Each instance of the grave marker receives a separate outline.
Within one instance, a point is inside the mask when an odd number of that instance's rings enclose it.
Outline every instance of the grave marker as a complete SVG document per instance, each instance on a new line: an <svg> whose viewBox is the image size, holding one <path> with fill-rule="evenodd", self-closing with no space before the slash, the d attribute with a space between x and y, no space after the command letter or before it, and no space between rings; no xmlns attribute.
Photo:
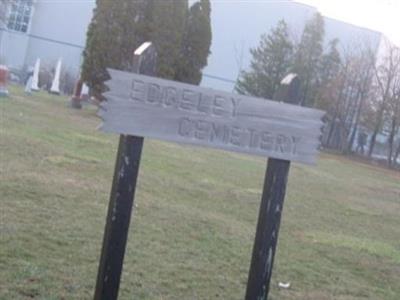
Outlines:
<svg viewBox="0 0 400 300"><path fill-rule="evenodd" d="M61 73L62 59L60 58L57 62L55 73L50 90L50 93L58 95L60 94L60 79Z"/></svg>
<svg viewBox="0 0 400 300"><path fill-rule="evenodd" d="M139 166L144 137L214 148L260 156L269 157L264 186L245 300L267 299L287 181L291 160L309 164L315 163L321 132L323 112L316 110L268 100L228 93L144 75L154 75L156 54L152 43L145 43L135 51L135 62L133 71L140 74L109 70L111 78L107 83L110 90L104 94L107 100L102 106L100 114L103 120L102 131L121 134L104 236L102 252L94 300L110 300L117 299L120 278ZM282 92L281 98L286 101L291 100L287 93Z"/></svg>
<svg viewBox="0 0 400 300"><path fill-rule="evenodd" d="M39 82L40 64L40 58L38 58L35 63L34 69L33 72L32 82L31 89L33 91L38 91L40 90L39 86Z"/></svg>
<svg viewBox="0 0 400 300"><path fill-rule="evenodd" d="M4 65L0 65L0 96L8 96L9 94L9 93L7 89L8 80L9 72L8 68Z"/></svg>
<svg viewBox="0 0 400 300"><path fill-rule="evenodd" d="M81 94L80 92L80 97L81 101L88 101L90 97L89 92L89 88L87 84L85 83L83 83L82 85Z"/></svg>
<svg viewBox="0 0 400 300"><path fill-rule="evenodd" d="M76 82L75 84L73 93L71 99L70 98L71 107L77 109L81 109L82 107L81 100L81 96L83 85L84 84L82 79L80 77Z"/></svg>
<svg viewBox="0 0 400 300"><path fill-rule="evenodd" d="M25 84L25 88L24 90L26 94L31 95L32 90L30 89L32 88L33 74L34 72L32 67L30 67L27 74L27 78Z"/></svg>

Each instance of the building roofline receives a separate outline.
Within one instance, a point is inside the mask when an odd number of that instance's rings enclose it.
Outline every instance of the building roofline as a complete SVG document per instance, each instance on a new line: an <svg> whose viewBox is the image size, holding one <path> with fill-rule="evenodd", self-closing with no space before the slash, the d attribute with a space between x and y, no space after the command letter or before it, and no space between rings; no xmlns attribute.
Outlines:
<svg viewBox="0 0 400 300"><path fill-rule="evenodd" d="M303 3L297 0L292 0L294 3L299 4L303 6L309 7L314 9L318 11L324 18L329 19L335 21L342 22L342 23L356 27L360 29L367 30L371 32L379 35L381 36L385 35L383 33L377 30L369 28L365 26L358 25L345 21L335 18L324 15L318 8L309 4Z"/></svg>

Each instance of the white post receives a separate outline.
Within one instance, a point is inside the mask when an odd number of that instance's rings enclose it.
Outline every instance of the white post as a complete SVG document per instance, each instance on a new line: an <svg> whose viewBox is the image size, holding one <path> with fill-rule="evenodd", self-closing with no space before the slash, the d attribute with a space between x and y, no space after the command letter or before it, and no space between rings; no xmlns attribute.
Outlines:
<svg viewBox="0 0 400 300"><path fill-rule="evenodd" d="M31 94L32 90L31 91L33 75L30 75L26 83L25 89L25 93L30 94Z"/></svg>
<svg viewBox="0 0 400 300"><path fill-rule="evenodd" d="M51 88L50 89L50 93L59 95L60 93L60 82L61 68L62 62L61 58L60 58L57 63L56 68L54 79L53 79Z"/></svg>
<svg viewBox="0 0 400 300"><path fill-rule="evenodd" d="M86 83L83 83L81 92L80 97L83 100L87 100L89 97L89 88Z"/></svg>
<svg viewBox="0 0 400 300"><path fill-rule="evenodd" d="M35 91L39 91L39 81L40 63L40 59L39 57L36 61L34 68L34 71L32 81L31 90Z"/></svg>

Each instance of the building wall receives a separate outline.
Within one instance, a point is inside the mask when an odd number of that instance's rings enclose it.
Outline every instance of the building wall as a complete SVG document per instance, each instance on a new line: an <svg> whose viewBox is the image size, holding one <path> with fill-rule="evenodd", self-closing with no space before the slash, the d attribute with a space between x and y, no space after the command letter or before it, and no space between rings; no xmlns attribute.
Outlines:
<svg viewBox="0 0 400 300"><path fill-rule="evenodd" d="M25 64L29 66L33 65L37 58L41 58L44 65L54 66L60 57L63 61L63 68L68 71L74 74L78 74L80 68L82 52L85 44L87 28L92 16L92 11L95 5L94 1L90 0L60 1L55 1L37 0L29 34L30 35Z"/></svg>
<svg viewBox="0 0 400 300"><path fill-rule="evenodd" d="M7 11L8 8L6 4L8 2L3 1L0 1L0 28L3 28L5 26L4 21L6 17ZM0 38L1 36L1 31L0 33Z"/></svg>
<svg viewBox="0 0 400 300"><path fill-rule="evenodd" d="M4 63L12 70L18 70L23 68L27 49L29 42L29 37L25 34L19 33L17 32L1 31L0 50L0 63Z"/></svg>
<svg viewBox="0 0 400 300"><path fill-rule="evenodd" d="M218 89L232 91L240 69L248 68L251 58L249 49L257 46L261 35L269 31L281 19L285 19L291 28L291 35L299 41L305 22L316 12L316 8L292 1L228 1L211 0L212 6L212 23L213 37L208 64L204 71L202 85ZM6 63L15 68L25 68L33 65L36 59L40 57L43 65L50 68L55 65L58 58L63 57L63 65L71 74L78 74L82 57L82 51L85 43L87 27L91 19L93 9L95 5L95 0L77 0L61 1L35 0L34 5L34 11L29 31L25 38L23 34L0 31L4 36L0 40L0 56ZM378 45L380 38L379 33L325 17L326 27L326 42L333 38L338 37L341 41L344 48L354 44L357 40L370 40L371 44Z"/></svg>
<svg viewBox="0 0 400 300"><path fill-rule="evenodd" d="M209 60L203 76L202 85L223 90L232 91L240 69L247 69L251 60L250 49L258 45L261 35L268 32L276 25L279 20L283 19L288 23L292 37L296 40L300 40L305 22L317 12L316 8L293 1L253 1L249 3L245 1L224 1L212 0L212 22L213 38ZM326 32L325 39L326 45L332 38L340 38L341 46L342 51L355 46L359 41L368 41L372 47L377 48L381 37L380 33L329 18L325 18L325 28ZM208 75L215 75L224 79L215 79Z"/></svg>
<svg viewBox="0 0 400 300"><path fill-rule="evenodd" d="M365 28L357 26L331 18L325 17L324 16L326 35L326 42L334 38L338 38L340 41L340 46L339 50L344 51L355 51L358 47L363 46L371 47L377 53L382 37L382 33Z"/></svg>
<svg viewBox="0 0 400 300"><path fill-rule="evenodd" d="M232 91L240 69L249 67L250 57L249 49L257 45L262 34L269 31L279 20L284 18L295 31L301 31L304 25L305 20L312 16L316 10L312 7L299 4L293 2L279 1L251 1L251 3L244 1L216 1L211 0L212 4L212 14L211 14L213 38L211 48L211 54L208 60L208 65L204 71L204 76L201 85L223 90ZM206 75L212 75L225 78L225 81L212 78Z"/></svg>
<svg viewBox="0 0 400 300"><path fill-rule="evenodd" d="M5 2L0 2L0 64L6 64L10 67L19 68L25 57L26 49L28 41L27 35L17 33L15 34L11 34L6 31L6 23L8 15L8 3L4 1Z"/></svg>
<svg viewBox="0 0 400 300"><path fill-rule="evenodd" d="M85 44L87 28L92 16L92 12L95 5L94 0L81 0L59 1L37 0L33 3L34 7L28 31L27 33L22 33L6 29L0 30L0 60L7 64L13 70L20 70L33 66L37 58L41 58L42 66L49 69L54 68L57 60L62 57L63 63L63 70L69 72L72 76L77 76L79 72L82 56L82 52Z"/></svg>

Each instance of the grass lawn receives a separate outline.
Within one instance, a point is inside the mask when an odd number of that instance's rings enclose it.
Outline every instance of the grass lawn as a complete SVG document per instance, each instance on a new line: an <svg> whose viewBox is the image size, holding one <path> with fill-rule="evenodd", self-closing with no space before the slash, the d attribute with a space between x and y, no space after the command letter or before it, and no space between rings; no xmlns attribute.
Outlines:
<svg viewBox="0 0 400 300"><path fill-rule="evenodd" d="M91 107L78 111L68 108L66 98L41 93L28 97L19 88L11 86L11 98L0 98L0 299L91 299L95 283L115 158L118 136L100 133L96 129L100 121ZM147 140L143 152L135 207L131 225L120 291L120 299L243 299L244 295L266 163L264 159L218 151ZM271 299L343 300L353 299L400 300L400 173L348 160L344 157L322 154L316 167L293 164L290 173L271 291ZM280 281L292 283L288 290L277 288Z"/></svg>

